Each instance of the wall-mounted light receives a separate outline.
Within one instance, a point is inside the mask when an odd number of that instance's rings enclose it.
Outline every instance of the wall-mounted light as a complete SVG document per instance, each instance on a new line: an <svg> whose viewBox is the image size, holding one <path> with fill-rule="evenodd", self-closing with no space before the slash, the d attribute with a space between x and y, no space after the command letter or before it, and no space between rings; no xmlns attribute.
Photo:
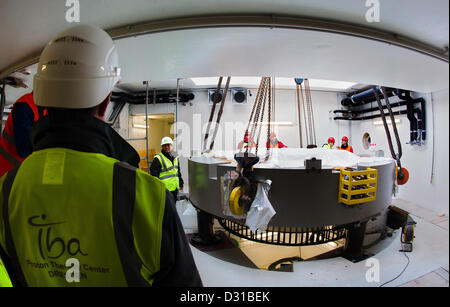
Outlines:
<svg viewBox="0 0 450 307"><path fill-rule="evenodd" d="M160 113L156 114L149 114L147 117L150 119L166 119L173 118L174 114L172 113ZM131 115L132 118L140 120L141 118L144 122L145 120L145 115L133 114L135 115Z"/></svg>
<svg viewBox="0 0 450 307"><path fill-rule="evenodd" d="M373 124L376 126L383 125L383 121L381 120L376 120L378 121L374 121ZM395 120L396 125L397 124L401 123L401 120L397 118ZM388 125L392 124L391 120L390 119L386 119L386 121Z"/></svg>

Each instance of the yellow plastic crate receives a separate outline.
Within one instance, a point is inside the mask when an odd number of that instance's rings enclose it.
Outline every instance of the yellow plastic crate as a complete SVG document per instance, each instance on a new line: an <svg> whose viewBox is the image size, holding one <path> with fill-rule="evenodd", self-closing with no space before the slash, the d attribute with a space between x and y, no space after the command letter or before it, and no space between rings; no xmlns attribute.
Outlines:
<svg viewBox="0 0 450 307"><path fill-rule="evenodd" d="M368 168L363 171L353 171L341 170L340 175L339 194L338 198L338 202L348 205L353 205L370 202L376 200L377 174L377 169Z"/></svg>

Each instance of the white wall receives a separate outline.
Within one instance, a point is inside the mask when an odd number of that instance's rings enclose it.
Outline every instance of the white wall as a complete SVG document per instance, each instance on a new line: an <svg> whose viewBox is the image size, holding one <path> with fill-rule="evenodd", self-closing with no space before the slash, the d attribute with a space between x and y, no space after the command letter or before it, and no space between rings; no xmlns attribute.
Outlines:
<svg viewBox="0 0 450 307"><path fill-rule="evenodd" d="M448 173L449 169L449 98L448 89L431 94L415 93L414 97L424 97L426 101L426 121L427 139L425 144L421 146L414 146L406 144L410 138L409 120L406 115L399 116L401 123L397 125L403 153L401 164L409 171L410 179L406 184L400 187L398 197L440 213L449 213L449 177ZM383 126L374 126L371 119L363 122L352 122L352 135L351 144L354 148L356 153L369 153L368 150L363 149L362 142L363 133L367 132L371 135L372 143L377 143L377 149L381 149L387 157L391 156L386 135ZM431 183L433 154L433 142L435 163L434 170L434 181ZM395 152L398 152L392 128L389 124Z"/></svg>
<svg viewBox="0 0 450 307"><path fill-rule="evenodd" d="M193 106L188 105L184 106L179 105L178 117L180 134L178 152L184 154L180 160L183 177L188 187L187 181L188 175L187 156L191 154L192 150L201 151L201 146L212 106L208 102L208 95L206 90L194 92L196 98L192 101ZM232 104L228 94L221 121L222 127L216 138L214 150L234 150L243 136L258 89L250 89L252 96L248 96L249 102L244 105ZM349 122L334 121L329 113L340 106L337 92L312 91L312 97L314 110L317 145L320 146L325 143L330 136L340 139L344 135L350 136ZM279 139L289 147L299 147L298 122L296 99L296 90L276 90L275 122L292 122L292 126L279 126L278 131ZM175 113L175 106L170 104L149 105L149 113ZM130 109L131 115L143 114L145 110L145 105L132 105ZM265 153L265 140L260 140L262 153ZM213 122L217 119L218 107ZM264 135L266 129L262 131Z"/></svg>
<svg viewBox="0 0 450 307"><path fill-rule="evenodd" d="M434 127L435 161L434 180L429 189L431 204L432 204L431 208L439 212L445 212L448 217L449 211L449 89L443 91L432 93L434 117Z"/></svg>

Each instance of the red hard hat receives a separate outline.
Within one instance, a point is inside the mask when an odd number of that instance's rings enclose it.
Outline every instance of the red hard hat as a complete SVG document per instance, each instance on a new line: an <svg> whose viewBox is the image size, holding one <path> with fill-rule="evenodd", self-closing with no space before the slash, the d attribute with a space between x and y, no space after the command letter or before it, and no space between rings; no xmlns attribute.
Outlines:
<svg viewBox="0 0 450 307"><path fill-rule="evenodd" d="M335 143L335 139L332 137L331 136L328 140L328 143L332 142L330 143Z"/></svg>
<svg viewBox="0 0 450 307"><path fill-rule="evenodd" d="M343 138L342 136L342 141L347 141L347 143L349 139L345 136Z"/></svg>

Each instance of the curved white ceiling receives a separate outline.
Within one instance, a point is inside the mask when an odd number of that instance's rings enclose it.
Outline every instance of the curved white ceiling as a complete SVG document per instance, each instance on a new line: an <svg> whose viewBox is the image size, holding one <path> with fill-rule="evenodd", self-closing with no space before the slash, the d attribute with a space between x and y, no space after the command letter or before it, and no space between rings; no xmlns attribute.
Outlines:
<svg viewBox="0 0 450 307"><path fill-rule="evenodd" d="M371 40L342 35L314 31L260 28L235 29L231 28L216 28L166 32L118 40L125 82L131 84L139 84L143 79L164 80L185 77L215 76L219 75L248 76L272 75L281 77L304 76L311 78L350 81L400 87L425 92L448 88L448 63L402 48ZM437 48L448 46L449 28L448 8L450 3L446 0L413 1L409 0L380 0L380 23L368 23L364 17L368 9L365 5L366 1L344 0L337 1L319 0L170 0L135 0L126 2L118 0L80 0L81 22L95 24L106 29L155 20L193 16L237 14L266 14L311 17L360 25L411 38ZM60 31L71 26L65 19L65 0L1 0L0 5L0 39L0 71L39 53L47 41ZM18 97L22 91L8 88L9 96L8 101ZM27 84L31 86L31 77L27 77Z"/></svg>
<svg viewBox="0 0 450 307"><path fill-rule="evenodd" d="M402 35L438 48L448 47L449 35L449 2L445 0L378 0L380 4L380 22L368 23L365 18L368 8L365 0L341 0L337 1L321 0L199 0L135 0L131 1L113 0L80 0L80 22L94 24L106 29L155 20L193 16L204 16L222 14L266 14L311 17L356 24ZM66 0L1 0L0 5L0 18L2 25L0 29L0 71L26 58L39 54L46 42L59 32L71 26L64 18L68 8L65 6Z"/></svg>
<svg viewBox="0 0 450 307"><path fill-rule="evenodd" d="M145 80L157 81L180 78L223 76L254 76L303 77L314 79L336 80L390 86L424 92L429 92L448 88L449 76L449 66L446 62L403 48L376 41L338 34L306 30L253 28L214 28L176 31L153 34L123 39L116 41L119 51L124 83L133 83Z"/></svg>

